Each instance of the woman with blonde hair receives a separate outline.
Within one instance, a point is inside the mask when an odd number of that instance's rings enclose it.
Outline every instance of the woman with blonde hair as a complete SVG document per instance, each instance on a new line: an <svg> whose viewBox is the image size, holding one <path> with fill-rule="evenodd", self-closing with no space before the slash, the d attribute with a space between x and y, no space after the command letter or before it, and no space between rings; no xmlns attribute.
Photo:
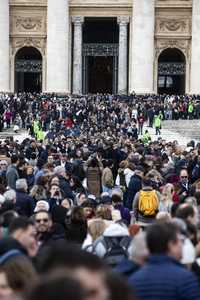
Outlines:
<svg viewBox="0 0 200 300"><path fill-rule="evenodd" d="M85 251L92 252L93 250L93 244L97 239L98 238L103 235L104 232L107 226L105 221L101 219L95 219L88 222L88 233L86 238L82 246L82 249L87 250Z"/></svg>
<svg viewBox="0 0 200 300"><path fill-rule="evenodd" d="M167 183L163 188L161 195L161 198L159 208L159 212L166 212L170 213L171 212L171 208L173 203L173 198L174 188L173 184L169 183Z"/></svg>
<svg viewBox="0 0 200 300"><path fill-rule="evenodd" d="M92 220L88 225L88 233L89 233L91 237L93 242L99 237L102 235L106 228L106 226L105 221L100 219L95 219L97 220Z"/></svg>

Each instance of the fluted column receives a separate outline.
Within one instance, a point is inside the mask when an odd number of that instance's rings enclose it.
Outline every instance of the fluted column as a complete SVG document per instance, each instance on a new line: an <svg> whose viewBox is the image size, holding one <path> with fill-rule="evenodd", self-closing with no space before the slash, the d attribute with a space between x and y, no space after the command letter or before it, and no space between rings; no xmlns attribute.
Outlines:
<svg viewBox="0 0 200 300"><path fill-rule="evenodd" d="M193 4L192 23L192 44L191 63L191 74L190 89L190 93L195 94L199 94L200 92L200 78L199 74L200 68L200 1L198 0L193 0Z"/></svg>
<svg viewBox="0 0 200 300"><path fill-rule="evenodd" d="M132 53L131 84L130 82L131 87L130 90L139 93L153 93L153 84L154 56L154 38L155 16L155 0L133 0L132 33Z"/></svg>
<svg viewBox="0 0 200 300"><path fill-rule="evenodd" d="M84 17L78 16L74 16L76 17L72 17L72 21L74 24L74 39L73 58L73 94L81 94L82 92L82 26L84 21Z"/></svg>
<svg viewBox="0 0 200 300"><path fill-rule="evenodd" d="M127 70L127 54L128 56L127 47L128 43L127 39L128 25L129 21L129 17L124 16L120 16L119 18L118 16L119 32L119 49L118 68L118 94L127 94L127 77L128 79Z"/></svg>
<svg viewBox="0 0 200 300"><path fill-rule="evenodd" d="M47 17L47 92L51 92L64 93L69 92L69 29L69 7L68 0L48 0Z"/></svg>
<svg viewBox="0 0 200 300"><path fill-rule="evenodd" d="M0 92L7 92L10 90L9 75L10 68L9 63L9 0L1 0L0 3Z"/></svg>

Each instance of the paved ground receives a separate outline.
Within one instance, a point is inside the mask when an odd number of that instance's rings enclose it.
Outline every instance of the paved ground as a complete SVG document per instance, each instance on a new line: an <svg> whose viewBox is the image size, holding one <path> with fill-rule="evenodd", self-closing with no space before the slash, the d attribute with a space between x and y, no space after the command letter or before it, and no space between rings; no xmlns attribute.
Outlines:
<svg viewBox="0 0 200 300"><path fill-rule="evenodd" d="M200 142L200 120L181 120L177 121L164 121L162 124L161 137L166 140L169 141L177 140L180 145L186 145L189 141L194 140L197 142ZM13 136L15 140L19 140L17 141L22 142L26 137L27 139L28 135L26 131L22 131L18 134L13 133L12 129L0 133L0 140L4 139L8 136ZM155 129L149 128L145 126L149 131L151 135L153 140L157 140L158 138L159 137L155 135Z"/></svg>
<svg viewBox="0 0 200 300"><path fill-rule="evenodd" d="M168 121L164 121L162 124L161 137L169 141L177 140L178 141L180 145L186 145L189 141L194 140L197 142L200 142L200 120L182 120L174 121L170 120ZM155 140L159 137L155 135L155 129L152 129L146 128L150 130L149 131L153 139Z"/></svg>

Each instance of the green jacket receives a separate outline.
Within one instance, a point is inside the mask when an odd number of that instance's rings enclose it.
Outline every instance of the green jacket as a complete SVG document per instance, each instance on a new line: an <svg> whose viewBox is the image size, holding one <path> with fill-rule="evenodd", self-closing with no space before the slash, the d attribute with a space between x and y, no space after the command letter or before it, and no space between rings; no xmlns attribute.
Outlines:
<svg viewBox="0 0 200 300"><path fill-rule="evenodd" d="M45 133L41 130L38 130L37 135L37 140L40 140L38 141L42 140L43 141L45 137Z"/></svg>
<svg viewBox="0 0 200 300"><path fill-rule="evenodd" d="M39 131L39 122L38 121L34 121L33 124L33 130L35 135L37 136L37 132Z"/></svg>
<svg viewBox="0 0 200 300"><path fill-rule="evenodd" d="M148 131L148 133L144 133L142 139L142 140L144 144L148 144L149 142L150 140L151 142L151 137L149 133Z"/></svg>
<svg viewBox="0 0 200 300"><path fill-rule="evenodd" d="M155 116L154 123L155 127L160 128L161 126L161 120L159 116L157 116L156 118Z"/></svg>
<svg viewBox="0 0 200 300"><path fill-rule="evenodd" d="M191 113L192 113L194 108L193 109L193 104L191 102L188 107L188 112Z"/></svg>

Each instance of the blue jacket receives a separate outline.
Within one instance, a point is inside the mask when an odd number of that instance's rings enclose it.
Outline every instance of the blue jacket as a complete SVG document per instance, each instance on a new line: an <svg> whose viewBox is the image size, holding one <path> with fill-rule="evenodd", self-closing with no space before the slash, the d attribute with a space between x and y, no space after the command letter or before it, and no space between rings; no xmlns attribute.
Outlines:
<svg viewBox="0 0 200 300"><path fill-rule="evenodd" d="M130 277L134 273L139 270L140 266L134 262L130 260L125 258L120 264L116 266L113 270L114 271L123 275L127 277Z"/></svg>
<svg viewBox="0 0 200 300"><path fill-rule="evenodd" d="M29 217L32 216L33 212L34 212L35 204L33 198L26 193L18 190L16 192L16 209L19 214L22 215Z"/></svg>
<svg viewBox="0 0 200 300"><path fill-rule="evenodd" d="M150 257L149 262L145 266L135 273L130 277L129 281L134 290L138 300L200 300L200 287L196 277L192 273L186 269L176 260L166 255L155 255Z"/></svg>

